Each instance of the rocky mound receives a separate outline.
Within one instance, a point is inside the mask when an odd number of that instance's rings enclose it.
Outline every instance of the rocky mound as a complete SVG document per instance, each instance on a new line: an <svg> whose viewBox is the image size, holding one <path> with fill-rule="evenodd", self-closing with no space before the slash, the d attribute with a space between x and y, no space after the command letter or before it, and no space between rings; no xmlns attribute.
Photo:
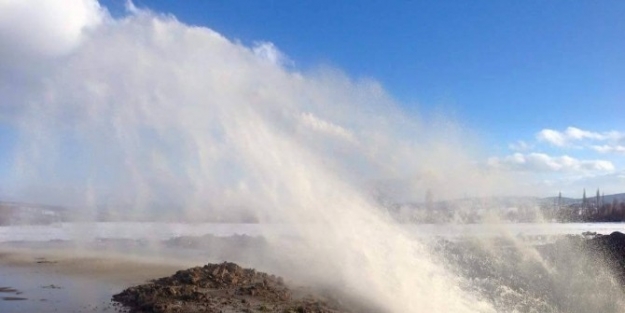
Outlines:
<svg viewBox="0 0 625 313"><path fill-rule="evenodd" d="M625 288L625 233L615 232L609 235L586 233L582 235L568 235L551 242L528 247L512 238L498 238L490 241L469 239L455 242L443 240L433 243L432 249L442 257L449 270L454 272L467 281L466 288L480 295L494 305L497 312L560 312L575 313L596 312L609 313L624 312L625 303L622 299L622 293Z"/></svg>
<svg viewBox="0 0 625 313"><path fill-rule="evenodd" d="M603 256L609 265L611 266L615 273L614 274L618 277L625 288L625 234L618 232L614 232L609 235L594 235L594 237L584 241L584 247L588 253L594 253Z"/></svg>
<svg viewBox="0 0 625 313"><path fill-rule="evenodd" d="M221 264L208 264L204 266L179 271L170 277L161 278L147 284L129 288L118 294L113 296L113 300L122 304L132 312L272 312L325 313L349 312L337 306L309 295L295 295L284 283L282 278L256 271L252 269L245 269L233 263L226 262Z"/></svg>

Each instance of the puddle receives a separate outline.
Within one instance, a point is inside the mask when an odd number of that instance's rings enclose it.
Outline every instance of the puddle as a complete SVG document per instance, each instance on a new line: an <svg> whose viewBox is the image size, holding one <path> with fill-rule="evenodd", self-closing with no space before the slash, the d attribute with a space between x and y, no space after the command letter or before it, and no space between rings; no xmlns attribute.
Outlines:
<svg viewBox="0 0 625 313"><path fill-rule="evenodd" d="M35 312L41 313L64 312L115 312L110 301L112 295L121 291L124 287L101 282L97 280L50 273L34 268L24 268L0 266L0 275L3 284L0 288L0 313L12 313Z"/></svg>

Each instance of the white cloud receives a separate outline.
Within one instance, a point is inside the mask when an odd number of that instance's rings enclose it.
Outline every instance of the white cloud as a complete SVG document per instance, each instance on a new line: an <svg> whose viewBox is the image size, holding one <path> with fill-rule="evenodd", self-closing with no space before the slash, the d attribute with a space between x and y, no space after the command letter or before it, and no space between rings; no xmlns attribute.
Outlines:
<svg viewBox="0 0 625 313"><path fill-rule="evenodd" d="M613 131L608 131L610 132L605 132L604 135L610 142L618 143L622 143L625 144L625 132Z"/></svg>
<svg viewBox="0 0 625 313"><path fill-rule="evenodd" d="M91 0L48 0L44 1L32 0L0 0L0 58L0 62L12 62L25 55L38 57L45 56L55 56L66 53L77 45L84 31L100 24L106 16L106 11L102 9L97 1Z"/></svg>
<svg viewBox="0 0 625 313"><path fill-rule="evenodd" d="M608 153L625 154L625 146L619 145L593 145L591 148L596 151L600 153Z"/></svg>
<svg viewBox="0 0 625 313"><path fill-rule="evenodd" d="M137 8L133 1L131 0L126 0L125 5L125 9L132 14L134 14L136 15L141 13L142 11L141 9Z"/></svg>
<svg viewBox="0 0 625 313"><path fill-rule="evenodd" d="M544 141L556 146L562 147L563 146L567 143L567 139L566 139L565 135L560 132L554 130L548 129L542 129L537 135L537 139L540 141Z"/></svg>
<svg viewBox="0 0 625 313"><path fill-rule="evenodd" d="M538 185L543 184L543 190L550 190L550 192L544 194L545 196L554 195L561 191L563 196L570 197L581 198L583 190L586 189L587 194L591 194L597 188L606 195L625 192L625 171L615 171L613 172L603 173L598 173L591 175L572 175L556 178L548 183L544 182L537 182Z"/></svg>
<svg viewBox="0 0 625 313"><path fill-rule="evenodd" d="M622 175L621 160L607 154L616 154L625 155L625 133L616 130L601 132L585 130L575 127L568 127L561 131L553 129L543 129L535 135L537 141L529 144L523 141L518 141L508 146L509 150L517 152L506 156L499 156L488 158L487 163L491 168L503 170L519 176L519 181L528 182L535 188L534 192L545 196L559 191L574 192L581 191L585 187L599 187L603 189L612 191L617 190L615 181L622 180L618 175ZM545 143L558 149L567 149L571 152L580 153L580 155L564 155L556 156L551 153L528 153L541 143ZM600 157L588 157L590 151L605 154ZM580 157L583 153L584 157Z"/></svg>
<svg viewBox="0 0 625 313"><path fill-rule="evenodd" d="M572 127L568 127L565 131L566 136L571 139L576 140L588 139L599 140L605 140L606 136L596 132L594 132L582 130L578 128Z"/></svg>
<svg viewBox="0 0 625 313"><path fill-rule="evenodd" d="M559 147L563 147L568 146L576 142L590 142L603 141L616 142L625 139L625 133L617 131L601 132L596 132L584 130L574 127L569 127L563 131L559 131L551 129L544 129L537 133L536 136L537 140Z"/></svg>
<svg viewBox="0 0 625 313"><path fill-rule="evenodd" d="M566 155L557 157L552 156L542 153L532 153L528 154L517 153L503 157L492 157L488 159L488 165L495 168L517 171L540 172L591 172L598 171L600 172L613 171L615 168L612 162L604 160L580 160Z"/></svg>
<svg viewBox="0 0 625 313"><path fill-rule="evenodd" d="M291 65L292 63L279 49L275 47L274 43L263 41L259 42L256 42L253 47L252 50L256 56L273 64L285 66L286 65Z"/></svg>

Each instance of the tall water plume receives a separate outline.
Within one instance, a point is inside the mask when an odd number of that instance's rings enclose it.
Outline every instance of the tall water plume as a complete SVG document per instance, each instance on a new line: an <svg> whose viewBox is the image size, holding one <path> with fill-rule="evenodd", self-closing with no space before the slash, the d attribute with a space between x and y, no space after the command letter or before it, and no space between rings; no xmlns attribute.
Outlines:
<svg viewBox="0 0 625 313"><path fill-rule="evenodd" d="M79 219L93 219L103 210L134 220L165 220L186 221L251 219L264 223L281 223L295 226L301 244L284 246L280 257L293 266L295 276L333 286L368 299L388 312L494 312L492 306L464 288L460 277L443 266L431 251L391 221L379 199L383 197L400 201L421 200L427 189L435 190L437 197L449 198L466 194L479 195L510 191L511 185L500 175L476 165L471 140L443 117L429 122L406 114L376 81L365 79L354 80L335 69L324 67L302 71L285 62L285 56L268 42L248 46L228 39L207 28L188 26L171 17L133 9L129 16L117 20L95 5L97 23L91 23L62 51L20 60L1 66L22 77L0 76L4 101L0 112L19 138L15 148L14 172L9 175L13 194L33 201L79 207ZM268 236L270 243L283 244L280 238Z"/></svg>

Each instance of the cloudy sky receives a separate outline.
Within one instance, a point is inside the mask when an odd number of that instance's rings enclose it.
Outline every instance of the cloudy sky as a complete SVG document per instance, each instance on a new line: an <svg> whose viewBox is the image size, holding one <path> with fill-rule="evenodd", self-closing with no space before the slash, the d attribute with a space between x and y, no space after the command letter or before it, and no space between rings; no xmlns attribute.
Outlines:
<svg viewBox="0 0 625 313"><path fill-rule="evenodd" d="M621 86L625 78L625 1L480 1L468 3L455 1L365 1L218 1L133 1L110 0L22 1L0 0L0 179L2 195L17 195L16 184L31 184L38 179L60 188L69 180L88 181L97 186L107 173L92 173L88 179L72 172L97 164L120 170L145 161L144 154L127 152L132 142L152 137L139 130L119 128L117 122L165 124L161 118L182 112L172 111L169 102L179 102L200 89L190 91L198 80L205 80L208 87L240 93L240 101L257 102L259 95L244 97L251 85L277 88L270 94L272 105L310 93L307 101L350 103L339 109L303 104L290 108L298 118L277 122L276 117L262 118L287 130L305 127L332 139L311 142L306 149L342 149L366 153L371 159L356 161L363 168L373 168L396 181L405 179L377 164L396 162L365 149L368 127L388 125L369 116L350 118L344 113L393 106L381 115L397 122L397 115L435 127L442 117L455 125L455 134L434 132L429 138L445 137L447 144L462 145L465 141L454 136L467 133L471 139L470 160L421 156L420 163L429 164L438 176L454 175L434 161L471 164L481 171L504 173L524 183L536 196L549 196L561 191L567 196L580 196L582 188L610 193L625 192L625 90ZM130 183L144 182L154 170L165 166L172 176L181 172L163 164L178 158L191 162L189 143L201 136L178 129L173 137L182 137L181 156L171 152L171 144L155 143L166 161L150 156L150 165L125 179ZM81 146L86 142L98 142L94 151L113 145L127 149L96 162ZM162 101L163 112L146 115L136 103L133 111L112 101L124 102ZM194 79L174 91L171 81L160 81L157 76L177 77L195 69ZM419 136L423 130L396 129L380 131L387 137ZM228 111L233 106L218 106L206 111L191 106L183 120L186 124L198 112ZM110 127L119 132L139 132L136 138L99 136ZM74 155L78 161L51 162L47 158L65 158ZM197 184L187 174L177 187ZM210 78L201 75L221 66L225 69ZM77 129L89 134L88 139L69 134ZM435 150L433 142L417 143L426 150ZM388 149L406 146L385 140ZM425 170L414 165L414 173L424 176ZM232 93L222 95L227 103L234 101ZM223 115L209 117L225 124ZM429 185L442 185L444 180L439 178ZM287 110L282 105L267 111ZM355 160L346 152L340 157ZM166 183L150 181L150 186ZM225 77L238 80L229 84ZM160 127L156 137L163 139ZM205 61L219 55L219 60Z"/></svg>

